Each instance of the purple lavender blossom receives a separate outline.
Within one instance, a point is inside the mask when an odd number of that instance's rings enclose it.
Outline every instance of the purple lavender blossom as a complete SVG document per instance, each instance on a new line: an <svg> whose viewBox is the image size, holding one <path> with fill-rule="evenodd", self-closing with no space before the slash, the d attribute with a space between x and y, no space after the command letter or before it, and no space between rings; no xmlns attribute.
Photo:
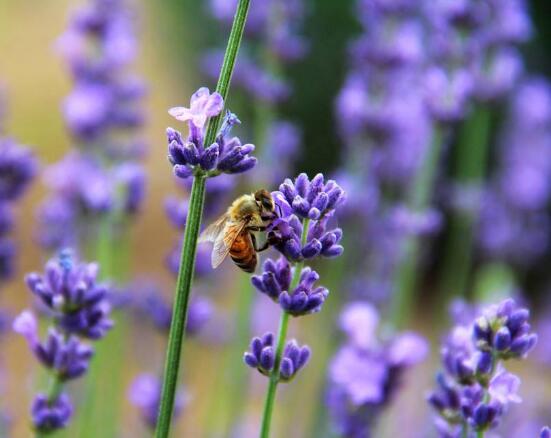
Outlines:
<svg viewBox="0 0 551 438"><path fill-rule="evenodd" d="M205 127L210 118L219 114L223 109L224 104L221 96L217 92L211 94L207 87L201 87L191 98L190 108L178 107L170 109L169 113L178 120L189 122L189 137L184 141L181 134L172 128L167 128L168 148L168 159L173 166L174 174L180 178L186 178L197 172L203 172L210 176L215 176L221 173L241 173L251 169L256 163L256 158L249 156L256 148L251 144L242 145L237 137L227 138L235 124L240 123L236 116L228 111L225 116L222 125L214 143L210 145L204 145Z"/></svg>
<svg viewBox="0 0 551 438"><path fill-rule="evenodd" d="M94 351L85 341L85 339L97 340L103 337L113 324L108 318L110 306L106 299L107 288L96 284L98 269L96 264L75 263L70 252L66 249L58 258L47 263L44 275L33 273L28 275L26 280L29 290L36 295L43 306L46 314L52 321L44 341L40 342L37 319L31 311L25 310L13 321L12 329L26 338L30 349L36 358L51 374L51 381L48 395L39 394L35 397L31 410L33 426L38 432L48 433L65 427L72 416L73 408L68 396L62 392L66 381L83 376L88 369L89 363Z"/></svg>
<svg viewBox="0 0 551 438"><path fill-rule="evenodd" d="M512 97L506 127L501 136L500 146L503 152L497 171L483 197L479 234L480 243L484 251L492 258L499 258L523 265L528 265L542 255L548 248L548 238L551 228L547 214L547 209L551 196L551 185L548 180L551 173L551 160L547 151L551 137L549 126L551 119L551 87L543 78L528 78L519 85Z"/></svg>
<svg viewBox="0 0 551 438"><path fill-rule="evenodd" d="M490 306L483 311L481 316L466 325L460 324L453 328L442 349L442 360L445 370L437 376L437 390L428 396L428 401L439 415L436 424L441 436L455 436L460 433L468 434L472 431L483 431L495 428L500 422L510 403L521 403L518 393L520 378L504 369L503 362L513 358L524 358L536 343L537 336L530 332L528 309L518 307L511 298L498 304Z"/></svg>
<svg viewBox="0 0 551 438"><path fill-rule="evenodd" d="M54 400L50 400L45 394L38 394L34 400L31 408L32 422L35 429L40 432L47 433L66 427L73 414L73 409L71 403L67 394L63 393Z"/></svg>
<svg viewBox="0 0 551 438"><path fill-rule="evenodd" d="M322 174L318 174L310 181L306 174L300 174L293 183L289 178L280 186L280 191L272 193L274 200L281 210L281 217L276 220L272 232L274 237L275 247L291 261L297 261L314 258L319 256L330 257L335 257L342 254L343 248L339 243L342 237L342 230L338 228L328 230L328 223L337 208L344 202L345 194L341 187L332 179L325 182ZM309 229L306 242L302 244L301 237L305 219L308 219Z"/></svg>
<svg viewBox="0 0 551 438"><path fill-rule="evenodd" d="M551 438L551 430L548 426L544 426L546 427L543 427L540 433L540 438Z"/></svg>
<svg viewBox="0 0 551 438"><path fill-rule="evenodd" d="M103 285L97 284L99 266L94 263L86 264L75 261L69 251L63 251L57 260L52 260L47 263L44 274L32 273L26 277L27 288L45 305L59 325L64 331L93 339L100 339L112 328L113 322L109 319L110 305L106 299L108 288Z"/></svg>
<svg viewBox="0 0 551 438"><path fill-rule="evenodd" d="M252 284L261 292L265 294L274 301L279 303L283 310L294 316L296 316L319 312L330 291L325 288L320 286L314 287L315 282L319 279L319 275L309 267L303 268L297 286L290 291L292 272L290 264L284 257L280 257L276 262L268 258L264 264L262 275L251 277Z"/></svg>
<svg viewBox="0 0 551 438"><path fill-rule="evenodd" d="M22 195L37 172L38 168L38 163L30 150L17 144L14 140L7 138L0 138L0 201L15 201Z"/></svg>
<svg viewBox="0 0 551 438"><path fill-rule="evenodd" d="M160 402L161 388L161 381L155 376L143 373L137 376L132 382L128 392L128 398L131 403L140 410L141 417L145 424L151 429L155 429ZM183 390L179 390L176 396L174 411L174 417L180 415L188 400L188 396Z"/></svg>
<svg viewBox="0 0 551 438"><path fill-rule="evenodd" d="M268 376L274 371L275 361L275 351L274 338L272 333L267 333L260 338L256 337L251 341L250 350L244 353L244 361L250 368L255 368L262 374ZM299 370L304 367L310 358L311 352L308 346L300 347L295 340L291 340L286 344L283 354L278 375L281 382L288 382L293 379Z"/></svg>
<svg viewBox="0 0 551 438"><path fill-rule="evenodd" d="M379 318L377 311L368 303L359 301L348 304L340 315L340 326L347 336L347 341L337 352L330 363L329 372L329 391L327 395L327 403L338 432L347 437L365 437L370 435L380 411L390 402L394 393L400 385L406 371L423 360L428 352L427 342L417 334L407 332L397 335L387 343L380 343L376 334Z"/></svg>
<svg viewBox="0 0 551 438"><path fill-rule="evenodd" d="M37 359L41 364L55 372L58 377L63 381L80 377L88 370L89 362L93 354L93 349L87 345L80 342L76 336L71 336L67 338L61 333L54 328L51 328L45 341L41 343L38 336L38 324L33 314L29 311L24 311L15 320L13 324L14 331L25 337L31 350Z"/></svg>

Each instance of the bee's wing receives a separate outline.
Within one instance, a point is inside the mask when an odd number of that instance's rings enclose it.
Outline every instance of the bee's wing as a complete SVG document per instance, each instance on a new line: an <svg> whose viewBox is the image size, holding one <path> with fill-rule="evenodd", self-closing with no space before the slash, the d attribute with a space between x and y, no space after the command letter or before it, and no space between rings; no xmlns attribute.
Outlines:
<svg viewBox="0 0 551 438"><path fill-rule="evenodd" d="M218 235L214 243L214 246L211 258L212 267L215 268L219 266L228 254L235 240L242 232L247 225L247 221L231 222L226 220L223 232Z"/></svg>
<svg viewBox="0 0 551 438"><path fill-rule="evenodd" d="M212 223L200 234L199 238L198 243L209 242L214 242L217 240L218 236L222 234L229 218L228 214L224 214L217 219L217 220Z"/></svg>

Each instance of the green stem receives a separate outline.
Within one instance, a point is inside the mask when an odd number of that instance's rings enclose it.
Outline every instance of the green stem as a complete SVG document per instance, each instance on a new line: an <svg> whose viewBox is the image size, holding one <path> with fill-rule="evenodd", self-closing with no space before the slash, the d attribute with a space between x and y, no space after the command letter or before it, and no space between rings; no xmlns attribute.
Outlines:
<svg viewBox="0 0 551 438"><path fill-rule="evenodd" d="M485 432L484 430L479 430L477 433L477 438L484 438Z"/></svg>
<svg viewBox="0 0 551 438"><path fill-rule="evenodd" d="M390 320L393 328L397 329L402 328L407 324L407 319L414 301L420 243L418 236L414 236L406 239L403 249L402 260L398 269L396 288L391 305L390 314ZM441 126L434 126L430 147L422 166L417 173L408 199L409 207L415 212L423 212L429 204L433 193L443 145L443 134Z"/></svg>
<svg viewBox="0 0 551 438"><path fill-rule="evenodd" d="M467 422L465 420L462 424L461 434L461 438L468 438L468 431L469 427Z"/></svg>
<svg viewBox="0 0 551 438"><path fill-rule="evenodd" d="M194 177L189 204L189 211L185 230L174 304L172 322L169 335L158 422L155 434L156 438L167 438L169 434L179 370L182 347L188 309L189 299L195 264L196 250L204 202L206 179L205 175L199 172ZM216 90L226 102L232 74L243 34L249 8L250 0L239 0L236 13L233 22ZM222 114L210 120L206 131L205 144L208 145L214 142Z"/></svg>
<svg viewBox="0 0 551 438"><path fill-rule="evenodd" d="M472 247L474 236L474 229L478 216L478 206L471 210L453 212L450 220L449 235L445 248L444 261L440 283L441 292L446 302L454 295L465 296L467 291L470 275L472 260ZM481 106L476 108L463 126L457 150L455 177L457 182L464 187L477 189L483 180L486 170L490 146L489 138L492 119L491 109Z"/></svg>
<svg viewBox="0 0 551 438"><path fill-rule="evenodd" d="M261 429L261 438L269 438L270 432L271 422L277 387L280 379L279 370L282 358L287 332L288 328L289 316L288 312L282 312L279 325L276 347L276 354L274 364L274 369L270 375L269 384L265 401ZM302 261L295 264L293 276L289 290L292 291L297 287L304 264ZM309 219L305 219L303 223L302 237L301 235L302 247L306 243L309 227Z"/></svg>

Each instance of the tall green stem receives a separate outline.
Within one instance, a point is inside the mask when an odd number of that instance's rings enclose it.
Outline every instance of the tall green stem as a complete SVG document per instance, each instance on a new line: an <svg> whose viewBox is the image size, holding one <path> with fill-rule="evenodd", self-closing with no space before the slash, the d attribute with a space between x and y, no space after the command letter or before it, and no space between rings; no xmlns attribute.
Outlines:
<svg viewBox="0 0 551 438"><path fill-rule="evenodd" d="M440 284L441 293L446 301L453 295L465 296L467 289L470 275L472 259L472 247L474 236L474 227L478 218L478 205L473 209L453 212L450 221L449 236L445 247L444 262ZM490 146L491 110L485 107L479 106L473 112L463 127L457 149L455 172L456 182L465 187L477 190L485 175Z"/></svg>
<svg viewBox="0 0 551 438"><path fill-rule="evenodd" d="M260 438L269 438L270 434L271 422L277 387L280 379L279 370L282 358L288 328L289 316L288 312L282 312L280 319L276 347L276 354L274 364L274 368L270 376L268 388L264 408ZM301 273L305 263L302 261L295 264L293 276L289 290L292 291L296 288L299 282ZM303 247L305 245L309 228L309 220L305 219L303 223L303 227L301 239Z"/></svg>
<svg viewBox="0 0 551 438"><path fill-rule="evenodd" d="M392 327L396 329L402 328L407 322L407 317L413 304L416 282L420 244L419 237L414 236L407 239L403 247L402 259L398 271L396 288L391 305L390 316ZM416 175L408 198L409 207L415 212L423 212L429 204L433 192L443 145L443 134L441 126L434 126L431 142L425 160Z"/></svg>
<svg viewBox="0 0 551 438"><path fill-rule="evenodd" d="M189 298L195 265L196 249L204 203L206 179L205 175L199 172L194 177L189 204L189 209L185 231L173 309L172 322L169 335L159 415L155 436L159 438L167 438L169 434L179 370L182 346L188 310ZM226 100L232 75L243 34L249 8L250 0L239 0L228 42L216 90ZM205 144L209 145L214 142L222 114L210 120L206 131Z"/></svg>

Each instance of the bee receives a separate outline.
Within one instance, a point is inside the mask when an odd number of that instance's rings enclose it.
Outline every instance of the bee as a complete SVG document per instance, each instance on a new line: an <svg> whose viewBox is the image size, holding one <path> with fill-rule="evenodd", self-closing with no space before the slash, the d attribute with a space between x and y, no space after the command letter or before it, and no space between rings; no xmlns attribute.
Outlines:
<svg viewBox="0 0 551 438"><path fill-rule="evenodd" d="M211 258L212 268L218 267L229 253L234 262L239 268L248 273L254 272L258 262L257 253L267 249L272 242L268 239L261 247L257 247L255 232L264 232L276 217L275 204L270 193L266 190L262 189L250 194L243 195L235 200L223 215L207 227L199 237L199 242L214 242Z"/></svg>

